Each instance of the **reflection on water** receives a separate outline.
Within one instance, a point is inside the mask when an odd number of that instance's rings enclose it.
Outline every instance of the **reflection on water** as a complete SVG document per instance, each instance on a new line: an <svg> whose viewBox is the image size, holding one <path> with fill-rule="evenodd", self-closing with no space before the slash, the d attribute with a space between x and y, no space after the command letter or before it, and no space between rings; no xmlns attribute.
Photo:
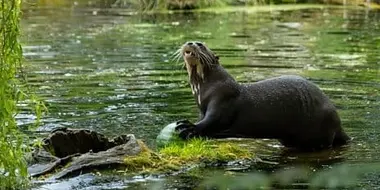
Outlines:
<svg viewBox="0 0 380 190"><path fill-rule="evenodd" d="M354 138L350 146L343 149L314 154L299 154L287 152L275 141L258 141L257 150L259 156L285 165L309 163L317 168L330 165L335 162L358 163L378 161L379 155L380 97L379 93L380 85L380 12L361 9L316 8L289 10L274 9L266 12L218 12L157 14L143 15L119 14L107 12L93 12L84 8L60 9L33 8L26 11L22 20L24 55L29 65L27 72L29 81L37 90L38 94L45 98L49 111L38 131L46 131L62 126L93 129L109 135L124 133L133 133L153 147L155 138L162 127L176 120L187 118L195 121L197 117L197 110L187 82L187 76L180 63L173 63L170 56L187 40L198 40L203 41L220 56L222 64L239 82L251 82L283 74L298 74L306 77L318 84L332 99L339 109L344 127L349 135ZM18 120L20 125L28 125L34 118L25 110Z"/></svg>

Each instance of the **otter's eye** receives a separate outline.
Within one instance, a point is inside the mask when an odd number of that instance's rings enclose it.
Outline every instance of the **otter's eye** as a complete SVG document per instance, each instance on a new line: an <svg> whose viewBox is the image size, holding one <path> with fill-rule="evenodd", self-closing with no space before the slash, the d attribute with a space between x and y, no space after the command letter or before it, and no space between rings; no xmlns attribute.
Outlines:
<svg viewBox="0 0 380 190"><path fill-rule="evenodd" d="M200 48L201 46L202 48L203 44L199 42L196 42L196 46L197 44Z"/></svg>

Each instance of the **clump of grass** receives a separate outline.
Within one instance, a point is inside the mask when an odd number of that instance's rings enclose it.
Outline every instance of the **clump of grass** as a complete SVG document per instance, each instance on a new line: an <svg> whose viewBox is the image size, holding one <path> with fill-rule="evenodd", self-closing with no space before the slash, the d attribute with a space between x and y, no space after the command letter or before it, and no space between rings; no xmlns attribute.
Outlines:
<svg viewBox="0 0 380 190"><path fill-rule="evenodd" d="M187 142L175 143L171 143L162 148L158 153L154 152L148 148L141 141L140 145L143 149L140 155L128 157L124 160L128 170L137 171L164 171L177 170L185 165L203 162L228 161L239 159L249 159L253 157L253 155L249 150L242 148L237 145L226 142L220 143L203 139L193 139Z"/></svg>
<svg viewBox="0 0 380 190"><path fill-rule="evenodd" d="M165 157L171 159L177 159L187 163L190 162L196 162L201 160L214 161L228 161L241 158L251 158L253 155L249 151L238 146L237 145L225 142L221 143L218 143L202 139L193 139L186 143L172 143L160 150L160 153Z"/></svg>

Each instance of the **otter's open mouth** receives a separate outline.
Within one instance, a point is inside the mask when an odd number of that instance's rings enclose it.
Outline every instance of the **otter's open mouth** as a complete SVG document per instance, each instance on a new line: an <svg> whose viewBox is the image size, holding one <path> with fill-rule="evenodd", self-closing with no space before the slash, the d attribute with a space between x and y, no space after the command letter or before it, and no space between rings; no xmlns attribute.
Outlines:
<svg viewBox="0 0 380 190"><path fill-rule="evenodd" d="M196 51L195 47L193 47L189 45L185 45L184 47L183 45L182 51L182 55L185 59L192 58L196 57Z"/></svg>
<svg viewBox="0 0 380 190"><path fill-rule="evenodd" d="M184 56L187 57L191 57L195 56L194 52L189 50L185 50L184 52Z"/></svg>
<svg viewBox="0 0 380 190"><path fill-rule="evenodd" d="M196 50L195 50L191 47L185 47L182 52L183 57L186 64L189 65L196 65L200 62L199 61L197 57Z"/></svg>

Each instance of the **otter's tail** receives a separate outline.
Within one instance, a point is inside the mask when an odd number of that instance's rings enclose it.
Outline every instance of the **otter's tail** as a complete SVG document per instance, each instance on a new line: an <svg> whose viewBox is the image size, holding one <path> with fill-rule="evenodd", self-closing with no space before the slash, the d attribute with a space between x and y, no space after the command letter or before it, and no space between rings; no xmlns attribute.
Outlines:
<svg viewBox="0 0 380 190"><path fill-rule="evenodd" d="M347 144L348 142L349 144L350 138L343 130L339 130L335 135L334 141L333 142L333 146L341 146Z"/></svg>

